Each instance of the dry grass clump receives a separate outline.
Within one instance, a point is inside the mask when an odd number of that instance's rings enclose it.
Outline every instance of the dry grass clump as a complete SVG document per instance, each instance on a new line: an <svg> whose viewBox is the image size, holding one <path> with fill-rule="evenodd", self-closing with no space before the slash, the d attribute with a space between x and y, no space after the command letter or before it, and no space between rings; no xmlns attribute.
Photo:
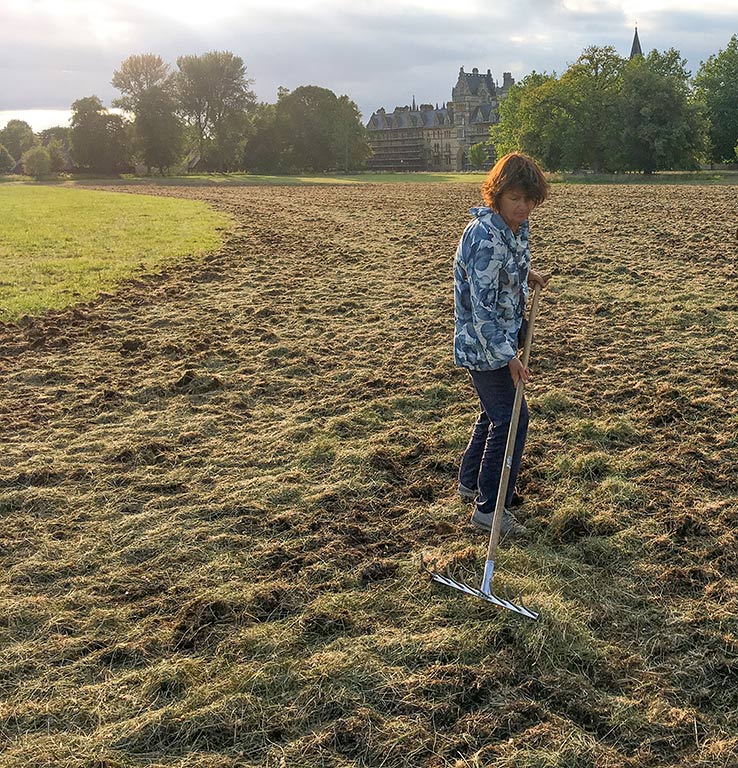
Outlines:
<svg viewBox="0 0 738 768"><path fill-rule="evenodd" d="M728 187L563 187L535 215L534 261L557 274L541 303L529 390L532 424L519 486L528 536L500 545L497 580L541 611L540 622L530 623L429 582L417 569L420 552L470 576L480 576L487 539L468 526L469 509L455 497L455 472L475 416L469 381L451 365L451 257L476 188L377 185L361 187L215 189L160 187L152 192L207 200L237 221L222 251L88 305L0 328L0 428L6 439L0 461L0 692L0 767L155 768L565 766L672 768L736 764L738 601L736 554L738 431L735 306L711 288L735 279L736 245L702 226L701 207L731 215L735 191Z"/></svg>

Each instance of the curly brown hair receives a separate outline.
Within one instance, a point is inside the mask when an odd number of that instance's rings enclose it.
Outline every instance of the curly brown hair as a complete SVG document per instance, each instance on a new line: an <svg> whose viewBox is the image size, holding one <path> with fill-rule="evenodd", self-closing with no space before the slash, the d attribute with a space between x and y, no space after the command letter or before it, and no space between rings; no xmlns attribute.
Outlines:
<svg viewBox="0 0 738 768"><path fill-rule="evenodd" d="M502 195L507 191L514 188L519 188L525 197L534 202L537 207L547 198L549 189L548 184L542 171L534 159L521 152L512 152L499 159L491 169L481 188L483 198L486 205L494 210L499 212L499 201Z"/></svg>

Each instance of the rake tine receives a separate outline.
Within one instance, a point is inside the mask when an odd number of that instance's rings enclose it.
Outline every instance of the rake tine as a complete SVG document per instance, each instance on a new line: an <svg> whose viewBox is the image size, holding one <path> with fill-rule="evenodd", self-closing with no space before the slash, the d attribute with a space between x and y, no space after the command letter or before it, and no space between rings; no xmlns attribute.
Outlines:
<svg viewBox="0 0 738 768"><path fill-rule="evenodd" d="M461 566L461 573L458 578L451 573L451 565L449 564L440 572L437 559L428 560L421 554L421 570L429 574L433 581L458 590L467 595L473 596L500 607L505 608L525 617L534 620L538 619L539 614L525 605L520 591L514 599L509 587L505 584L502 589L502 596L492 593L491 582L486 586L489 591L484 591L483 582L474 571L471 572L469 580L465 580L466 570Z"/></svg>
<svg viewBox="0 0 738 768"><path fill-rule="evenodd" d="M471 578L469 582L470 586L478 592L480 591L480 584L476 574L472 572Z"/></svg>
<svg viewBox="0 0 738 768"><path fill-rule="evenodd" d="M521 592L514 599L508 585L504 586L502 590L503 596L492 593L491 582L488 587L489 592L484 592L475 573L471 573L471 578L468 582L463 579L463 573L459 579L452 574L450 565L446 566L443 572L438 570L438 560L427 561L421 556L421 562L423 570L428 573L433 581L458 590L467 595L473 596L500 607L505 608L525 617L534 620L538 619L539 614L524 604ZM434 568L429 567L430 562Z"/></svg>
<svg viewBox="0 0 738 768"><path fill-rule="evenodd" d="M492 593L486 593L464 582L438 574L436 580L445 585L457 589L466 594L471 595L491 603L500 607L506 608L527 618L534 620L538 619L538 613L530 609L526 606L522 604L518 604L508 599L500 597Z"/></svg>

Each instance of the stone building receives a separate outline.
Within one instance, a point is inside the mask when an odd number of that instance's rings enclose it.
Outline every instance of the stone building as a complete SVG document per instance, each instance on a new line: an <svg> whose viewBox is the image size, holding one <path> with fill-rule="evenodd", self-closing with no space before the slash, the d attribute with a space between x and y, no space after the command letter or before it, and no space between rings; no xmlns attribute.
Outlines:
<svg viewBox="0 0 738 768"><path fill-rule="evenodd" d="M367 164L370 169L388 171L448 171L463 170L468 167L468 150L472 145L489 139L489 128L498 121L498 106L514 83L511 73L503 72L503 84L495 83L489 69L482 75L476 67L469 74L461 67L456 85L452 89L451 100L442 106L427 104L416 106L414 97L412 106L396 107L393 113L388 113L382 108L373 113L367 124L369 140L373 153Z"/></svg>

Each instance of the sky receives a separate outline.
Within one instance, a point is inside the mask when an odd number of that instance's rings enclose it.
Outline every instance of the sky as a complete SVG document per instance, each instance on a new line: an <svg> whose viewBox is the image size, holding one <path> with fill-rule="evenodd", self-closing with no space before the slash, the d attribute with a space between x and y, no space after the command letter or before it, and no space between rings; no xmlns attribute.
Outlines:
<svg viewBox="0 0 738 768"><path fill-rule="evenodd" d="M440 104L450 100L460 67L490 71L499 83L509 71L517 81L534 70L561 73L590 45L612 45L621 55L628 56L636 23L643 51L678 49L694 74L702 61L726 47L732 34L738 33L738 0L570 0L378 0L142 0L0 0L0 127L15 116L28 121L34 130L65 123L73 100L96 94L107 107L119 94L110 83L113 73L130 54L157 53L175 69L177 56L225 49L243 58L258 101L275 102L278 86L318 85L349 96L358 104L365 121L381 106L389 111L412 102Z"/></svg>

